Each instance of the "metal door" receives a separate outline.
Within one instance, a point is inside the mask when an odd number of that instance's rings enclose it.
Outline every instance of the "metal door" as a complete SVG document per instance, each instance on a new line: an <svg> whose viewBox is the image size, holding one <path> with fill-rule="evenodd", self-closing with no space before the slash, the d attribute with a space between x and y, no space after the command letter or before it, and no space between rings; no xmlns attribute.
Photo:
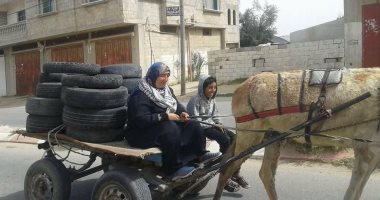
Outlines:
<svg viewBox="0 0 380 200"><path fill-rule="evenodd" d="M96 54L96 64L98 64L102 66L111 64L126 63L131 63L132 61L132 53L131 38L127 37L122 37L124 38L113 38L109 39L99 40L95 42Z"/></svg>
<svg viewBox="0 0 380 200"><path fill-rule="evenodd" d="M16 74L16 91L17 95L31 95L35 94L35 89L38 82L38 78L40 73L40 52L38 51L30 51L32 52L27 52L19 53L15 54Z"/></svg>
<svg viewBox="0 0 380 200"><path fill-rule="evenodd" d="M362 9L363 17L363 23L362 21L363 27L363 67L373 67L380 66L380 4L371 4L369 5L363 5Z"/></svg>
<svg viewBox="0 0 380 200"><path fill-rule="evenodd" d="M57 62L72 62L83 63L84 61L84 54L83 45L81 42L80 44L76 44L64 46L56 47L51 48L51 60Z"/></svg>

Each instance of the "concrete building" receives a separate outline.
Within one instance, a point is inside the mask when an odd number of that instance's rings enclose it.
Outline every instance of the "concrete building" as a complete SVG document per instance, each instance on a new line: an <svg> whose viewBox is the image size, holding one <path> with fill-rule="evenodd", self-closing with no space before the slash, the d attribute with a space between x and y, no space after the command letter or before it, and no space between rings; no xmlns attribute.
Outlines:
<svg viewBox="0 0 380 200"><path fill-rule="evenodd" d="M345 67L349 68L356 67L380 67L380 4L378 0L344 0L344 10L345 16L336 20L294 32L290 34L290 43L285 45L275 45L259 47L251 47L232 49L210 51L208 56L209 60L209 74L216 76L219 82L226 82L238 79L243 79L255 74L265 71L285 71L299 69L332 68L338 68Z"/></svg>
<svg viewBox="0 0 380 200"><path fill-rule="evenodd" d="M171 68L174 82L180 75L179 16L179 0L39 0L0 0L0 96L7 95L23 95L32 93L37 81L43 63L54 61L61 61L95 63L103 66L116 63L136 63L142 65L144 74L149 65L156 61L166 62ZM187 62L189 62L191 53L196 51L206 55L207 51L214 50L239 47L239 29L238 24L239 0L206 0L202 1L184 1L184 8L186 23L186 44Z"/></svg>

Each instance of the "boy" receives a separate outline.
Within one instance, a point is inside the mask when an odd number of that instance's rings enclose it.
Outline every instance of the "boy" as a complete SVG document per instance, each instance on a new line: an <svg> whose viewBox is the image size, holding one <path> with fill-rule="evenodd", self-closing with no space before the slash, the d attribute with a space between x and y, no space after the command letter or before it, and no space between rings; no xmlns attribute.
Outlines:
<svg viewBox="0 0 380 200"><path fill-rule="evenodd" d="M221 153L224 154L232 142L234 138L234 133L226 129L224 129L214 126L208 124L221 124L221 120L218 116L218 111L216 107L215 97L217 92L217 83L216 78L209 76L204 76L199 79L198 91L197 95L192 97L187 105L187 110L190 116L206 116L197 118L198 121L209 123L205 124L201 123L201 125L204 130L205 136L210 139L215 141L219 144ZM227 183L224 189L230 192L237 192L240 188L240 186L244 188L249 188L249 184L245 180L240 174L239 169Z"/></svg>

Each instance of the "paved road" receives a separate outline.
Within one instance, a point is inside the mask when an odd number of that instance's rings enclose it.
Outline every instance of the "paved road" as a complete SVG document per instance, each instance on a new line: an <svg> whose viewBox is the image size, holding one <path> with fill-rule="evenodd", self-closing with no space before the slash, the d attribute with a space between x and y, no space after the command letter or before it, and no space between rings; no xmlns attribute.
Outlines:
<svg viewBox="0 0 380 200"><path fill-rule="evenodd" d="M287 163L283 162L279 167L276 179L279 198L285 200L331 200L342 199L351 173L349 169L342 167L335 167L331 165L316 163ZM0 200L24 200L23 193L23 183L25 174L29 166L42 156L42 151L36 149L35 145L20 144L14 143L0 143L0 181ZM243 189L238 193L224 193L221 200L250 200L255 199L264 200L268 198L258 177L258 171L261 164L260 160L249 159L242 167L242 173L246 176L253 187L248 190ZM71 200L85 200L90 199L91 191L96 179L103 174L100 172L75 181L72 185ZM380 195L378 191L380 183L380 174L377 170L369 180L361 199L372 200L376 200L380 199ZM216 180L214 177L204 190L202 190L199 196L191 199L201 200L206 199L212 199L216 184ZM82 158L75 156L69 160L80 161L84 159ZM60 151L61 155L66 155L65 152Z"/></svg>

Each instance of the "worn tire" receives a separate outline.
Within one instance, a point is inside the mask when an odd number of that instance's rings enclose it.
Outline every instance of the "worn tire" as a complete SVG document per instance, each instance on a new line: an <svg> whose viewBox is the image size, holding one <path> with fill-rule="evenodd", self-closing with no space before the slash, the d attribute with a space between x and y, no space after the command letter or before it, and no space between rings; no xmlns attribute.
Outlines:
<svg viewBox="0 0 380 200"><path fill-rule="evenodd" d="M127 116L127 110L125 106L109 109L104 109L100 110L96 109L84 109L65 106L63 110L63 123L68 126L80 128L84 129L107 128L122 128L126 122Z"/></svg>
<svg viewBox="0 0 380 200"><path fill-rule="evenodd" d="M25 199L32 200L48 199L61 200L68 200L70 197L71 189L71 185L70 176L65 167L62 163L54 158L46 158L39 160L32 164L27 171L24 182L24 191Z"/></svg>
<svg viewBox="0 0 380 200"><path fill-rule="evenodd" d="M126 104L128 96L128 91L126 87L121 87L114 89L98 89L76 88L64 87L62 90L61 99L65 105L68 105L74 107L92 109L99 109L114 108L123 106Z"/></svg>
<svg viewBox="0 0 380 200"><path fill-rule="evenodd" d="M118 129L85 129L68 126L67 125L65 134L73 138L84 142L97 143L102 143L120 140L122 139L124 135L124 131L122 128Z"/></svg>
<svg viewBox="0 0 380 200"><path fill-rule="evenodd" d="M123 76L123 78L141 78L142 76L142 69L140 65L129 63L125 64L118 64L108 65L101 68L101 73L104 74L118 74Z"/></svg>
<svg viewBox="0 0 380 200"><path fill-rule="evenodd" d="M62 84L58 82L47 82L43 83L38 83L36 89L36 95L37 97L48 98L60 98L61 92Z"/></svg>
<svg viewBox="0 0 380 200"><path fill-rule="evenodd" d="M63 73L82 74L95 75L100 73L100 66L95 64L76 63L64 62L54 62L52 63L47 63L43 64L43 72L46 73Z"/></svg>
<svg viewBox="0 0 380 200"><path fill-rule="evenodd" d="M27 100L25 108L27 114L28 113L33 115L46 116L61 116L63 107L63 105L60 99L52 98L31 97L30 97Z"/></svg>
<svg viewBox="0 0 380 200"><path fill-rule="evenodd" d="M141 81L141 78L129 78L127 79L123 79L123 83L122 85L127 88L129 93L131 94L138 85L139 81Z"/></svg>
<svg viewBox="0 0 380 200"><path fill-rule="evenodd" d="M99 75L91 76L76 76L64 75L62 78L62 85L70 87L90 88L91 89L113 89L122 86L122 82L123 80L121 75L111 74L97 74Z"/></svg>
<svg viewBox="0 0 380 200"><path fill-rule="evenodd" d="M102 175L97 181L93 189L91 199L95 200L104 199L108 199L112 195L120 195L118 199L123 199L120 197L125 197L125 199L140 200L152 200L152 196L147 183L142 177L140 177L138 173L132 170L124 169L119 169L121 170L115 169L117 170L111 170Z"/></svg>
<svg viewBox="0 0 380 200"><path fill-rule="evenodd" d="M64 73L40 73L38 82L40 83L49 82L61 82L61 78L63 74Z"/></svg>
<svg viewBox="0 0 380 200"><path fill-rule="evenodd" d="M29 133L46 133L55 128L63 124L62 119L60 116L55 117L49 116L27 115L26 126L26 131ZM59 132L62 133L63 131Z"/></svg>

